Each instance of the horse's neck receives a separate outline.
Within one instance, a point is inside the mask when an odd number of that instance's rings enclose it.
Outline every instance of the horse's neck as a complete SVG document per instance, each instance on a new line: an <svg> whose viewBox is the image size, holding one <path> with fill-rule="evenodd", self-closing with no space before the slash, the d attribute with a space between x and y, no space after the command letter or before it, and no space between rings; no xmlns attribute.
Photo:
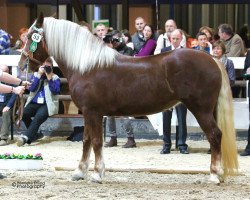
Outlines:
<svg viewBox="0 0 250 200"><path fill-rule="evenodd" d="M73 74L73 70L67 67L65 63L58 61L56 61L58 65L58 66L63 74L66 79L67 77L67 80L71 80L69 79L71 78Z"/></svg>

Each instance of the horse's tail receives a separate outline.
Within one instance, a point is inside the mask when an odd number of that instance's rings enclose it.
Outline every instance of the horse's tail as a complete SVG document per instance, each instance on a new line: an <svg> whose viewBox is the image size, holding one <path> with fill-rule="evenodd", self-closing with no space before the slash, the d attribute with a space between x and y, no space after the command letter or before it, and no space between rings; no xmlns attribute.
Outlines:
<svg viewBox="0 0 250 200"><path fill-rule="evenodd" d="M232 175L236 175L238 172L238 162L236 142L236 135L234 125L233 101L231 90L227 73L223 64L217 61L216 61L221 71L222 77L222 83L218 99L217 106L217 123L222 133L221 147L222 165L224 169L224 176Z"/></svg>

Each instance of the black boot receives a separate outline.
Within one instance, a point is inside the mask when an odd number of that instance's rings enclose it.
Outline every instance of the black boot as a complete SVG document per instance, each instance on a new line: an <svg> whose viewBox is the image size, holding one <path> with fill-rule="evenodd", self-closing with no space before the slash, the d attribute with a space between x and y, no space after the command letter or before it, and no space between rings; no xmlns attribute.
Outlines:
<svg viewBox="0 0 250 200"><path fill-rule="evenodd" d="M134 137L128 137L128 139L125 145L121 146L124 148L132 148L136 147L136 143L134 139Z"/></svg>
<svg viewBox="0 0 250 200"><path fill-rule="evenodd" d="M164 143L163 145L163 149L161 150L160 154L169 154L171 150L171 144Z"/></svg>
<svg viewBox="0 0 250 200"><path fill-rule="evenodd" d="M179 145L178 148L181 154L189 154L188 147L188 145L184 144L183 145Z"/></svg>
<svg viewBox="0 0 250 200"><path fill-rule="evenodd" d="M117 137L115 136L111 136L111 138L109 142L105 144L105 147L112 147L117 146Z"/></svg>

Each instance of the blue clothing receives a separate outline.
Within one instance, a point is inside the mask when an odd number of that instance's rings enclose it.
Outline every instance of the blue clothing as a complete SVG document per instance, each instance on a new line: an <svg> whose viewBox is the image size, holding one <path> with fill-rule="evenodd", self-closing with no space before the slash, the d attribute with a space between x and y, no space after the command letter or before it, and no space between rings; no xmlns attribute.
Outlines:
<svg viewBox="0 0 250 200"><path fill-rule="evenodd" d="M225 67L225 68L227 72L230 83L231 88L235 83L235 78L236 80L234 65L233 61L227 58L228 57L224 54L219 60L221 62L222 62Z"/></svg>
<svg viewBox="0 0 250 200"><path fill-rule="evenodd" d="M193 48L193 49L205 51L206 53L210 54L210 47L208 47L208 46L203 49L202 50L200 46L196 46L194 47Z"/></svg>
<svg viewBox="0 0 250 200"><path fill-rule="evenodd" d="M9 106L7 107L12 108L14 105L16 98L17 95L14 93L0 93L0 106L2 107ZM7 84L5 85L9 85L11 84Z"/></svg>
<svg viewBox="0 0 250 200"><path fill-rule="evenodd" d="M10 39L9 34L1 29L0 30L0 55L9 55L10 51Z"/></svg>
<svg viewBox="0 0 250 200"><path fill-rule="evenodd" d="M39 92L38 91L32 100L33 103L39 103L38 97L43 99L43 104L47 103L46 102L45 97L45 93L43 85L44 84L44 80L47 79L45 75L41 76L41 77L39 80L39 77L33 75L31 78L31 83L32 83L29 89L29 91L34 92L39 88ZM49 88L52 94L56 95L59 94L60 90L60 79L55 79L57 80L50 79L52 80L48 80ZM41 79L42 80L41 83L40 82ZM38 85L41 84L40 87Z"/></svg>

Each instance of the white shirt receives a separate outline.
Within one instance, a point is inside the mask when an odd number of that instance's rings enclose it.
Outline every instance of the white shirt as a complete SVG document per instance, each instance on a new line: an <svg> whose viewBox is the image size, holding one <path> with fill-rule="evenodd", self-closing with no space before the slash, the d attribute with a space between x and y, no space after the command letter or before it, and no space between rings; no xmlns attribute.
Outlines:
<svg viewBox="0 0 250 200"><path fill-rule="evenodd" d="M154 55L161 53L161 50L162 48L167 47L171 45L171 43L169 39L166 34L165 32L164 34L162 34L158 37L157 44L156 48L154 52ZM180 46L185 47L186 47L186 38L184 34L183 33L181 44L180 42ZM165 42L165 47L164 45L164 40Z"/></svg>

